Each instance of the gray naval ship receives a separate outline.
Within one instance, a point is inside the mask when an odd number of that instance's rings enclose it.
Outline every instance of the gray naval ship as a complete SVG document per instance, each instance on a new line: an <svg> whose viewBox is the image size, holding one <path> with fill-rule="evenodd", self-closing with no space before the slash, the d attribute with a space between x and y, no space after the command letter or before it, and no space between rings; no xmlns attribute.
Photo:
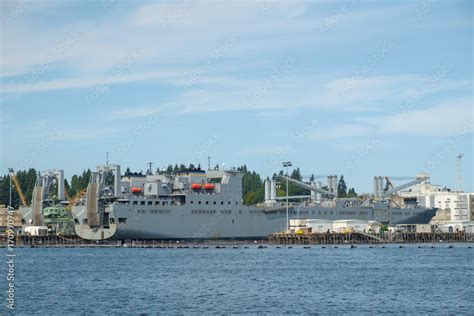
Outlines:
<svg viewBox="0 0 474 316"><path fill-rule="evenodd" d="M265 180L265 202L256 206L243 205L242 194L242 174L234 170L196 170L175 174L121 175L119 165L98 166L92 174L85 197L71 208L75 224L75 231L81 237L88 240L163 239L253 239L264 238L273 233L285 231L287 227L287 204L281 201L287 197L276 197L276 180ZM437 210L420 207L415 203L408 203L402 207L395 205L383 197L401 188L382 192L379 176L374 179L375 197L379 194L380 199L368 199L364 201L353 199L338 200L334 197L337 190L337 177L328 177L329 190L324 190L314 182L309 184L281 176L284 178L308 189L311 193L305 203L290 203L288 207L289 219L355 219L394 224L403 223L428 223L435 214ZM426 181L427 177L420 177L403 187ZM113 183L106 185L106 175L113 172Z"/></svg>

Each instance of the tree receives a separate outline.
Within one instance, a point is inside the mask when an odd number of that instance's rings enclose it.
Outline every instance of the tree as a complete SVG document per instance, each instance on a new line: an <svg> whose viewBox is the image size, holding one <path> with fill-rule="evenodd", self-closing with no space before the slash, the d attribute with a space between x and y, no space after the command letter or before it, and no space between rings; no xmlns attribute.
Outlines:
<svg viewBox="0 0 474 316"><path fill-rule="evenodd" d="M77 189L79 186L78 177L77 175L73 175L71 178L71 185L68 191L69 195L71 196L75 196L77 193Z"/></svg>
<svg viewBox="0 0 474 316"><path fill-rule="evenodd" d="M255 192L251 191L249 192L247 192L244 196L243 201L244 199L244 204L247 205L252 205L253 200L254 201L256 194Z"/></svg>
<svg viewBox="0 0 474 316"><path fill-rule="evenodd" d="M295 179L299 181L303 180L302 179L301 173L299 168L295 168L297 169L294 169L291 175L291 178Z"/></svg>
<svg viewBox="0 0 474 316"><path fill-rule="evenodd" d="M18 170L16 173L16 176L19 182L21 188L24 194L28 203L31 203L33 189L36 183L37 173L35 169L31 168L27 171ZM0 204L7 205L9 204L10 180L10 174L3 176L0 181ZM21 202L18 194L16 188L12 187L12 206L17 209L21 204Z"/></svg>
<svg viewBox="0 0 474 316"><path fill-rule="evenodd" d="M357 197L357 193L356 193L354 188L350 188L347 194L347 197L350 198Z"/></svg>
<svg viewBox="0 0 474 316"><path fill-rule="evenodd" d="M342 174L338 184L338 197L340 197L342 198L347 196L347 187L345 182L344 177Z"/></svg>
<svg viewBox="0 0 474 316"><path fill-rule="evenodd" d="M237 168L237 172L238 171L243 173L242 184L242 192L244 199L244 204L249 205L253 205L264 201L264 193L265 189L264 187L264 183L259 174L258 175L255 171L251 172L248 170L246 165Z"/></svg>
<svg viewBox="0 0 474 316"><path fill-rule="evenodd" d="M91 172L89 168L87 171L83 171L81 175L73 175L71 178L71 184L69 188L67 191L70 197L74 196L79 192L84 189L86 189L89 183L91 175Z"/></svg>
<svg viewBox="0 0 474 316"><path fill-rule="evenodd" d="M69 193L70 191L70 187L69 183L67 179L64 180L65 192Z"/></svg>

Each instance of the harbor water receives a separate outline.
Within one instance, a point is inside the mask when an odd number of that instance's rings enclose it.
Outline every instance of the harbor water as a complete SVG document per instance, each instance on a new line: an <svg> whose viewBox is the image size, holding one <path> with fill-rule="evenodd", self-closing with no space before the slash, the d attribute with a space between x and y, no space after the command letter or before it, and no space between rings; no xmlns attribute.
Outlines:
<svg viewBox="0 0 474 316"><path fill-rule="evenodd" d="M294 314L302 313L341 314L470 314L474 311L474 248L472 244L455 244L450 248L448 244L400 245L361 245L351 249L348 245L332 246L271 246L261 249L253 244L246 247L239 245L237 249L228 245L219 249L214 246L182 249L132 248L16 248L15 271L15 314L84 315L164 313L169 314L202 314L255 313ZM2 293L6 292L6 278L2 282ZM3 264L3 276L7 267ZM4 303L1 310L7 311Z"/></svg>

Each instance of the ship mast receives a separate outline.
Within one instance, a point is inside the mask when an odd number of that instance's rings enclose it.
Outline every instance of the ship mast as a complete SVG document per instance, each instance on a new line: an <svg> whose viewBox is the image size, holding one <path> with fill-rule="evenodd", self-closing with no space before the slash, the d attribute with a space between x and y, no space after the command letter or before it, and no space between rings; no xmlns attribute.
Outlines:
<svg viewBox="0 0 474 316"><path fill-rule="evenodd" d="M147 174L149 175L153 175L152 167L154 163L152 162L148 162L147 164L149 168L148 167Z"/></svg>

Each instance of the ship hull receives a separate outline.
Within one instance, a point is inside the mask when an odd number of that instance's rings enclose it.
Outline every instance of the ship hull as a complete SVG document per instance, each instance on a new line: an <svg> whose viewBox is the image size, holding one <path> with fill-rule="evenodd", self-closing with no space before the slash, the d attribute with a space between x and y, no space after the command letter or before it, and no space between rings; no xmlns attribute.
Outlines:
<svg viewBox="0 0 474 316"><path fill-rule="evenodd" d="M80 206L73 209L76 225L76 233L83 238L92 240L111 239L123 240L128 239L158 239L251 239L266 238L271 234L286 230L286 209L282 207L276 208L265 208L237 205L230 207L200 207L183 205L158 208L153 206L132 206L128 204L114 203L104 208L108 218L109 225L101 227L93 228L83 222L85 212ZM346 208L335 208L316 206L301 206L289 208L289 219L310 219L347 220L353 219L371 221L376 221L393 225L414 223L423 224L428 223L435 214L436 209L423 209L419 208L407 209Z"/></svg>

